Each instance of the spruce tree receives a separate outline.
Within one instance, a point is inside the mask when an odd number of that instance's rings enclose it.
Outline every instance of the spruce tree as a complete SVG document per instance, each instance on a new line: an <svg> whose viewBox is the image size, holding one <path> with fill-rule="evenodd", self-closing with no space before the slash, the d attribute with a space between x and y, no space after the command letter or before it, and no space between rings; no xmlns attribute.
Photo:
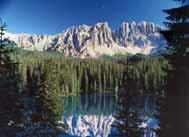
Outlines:
<svg viewBox="0 0 189 137"><path fill-rule="evenodd" d="M167 40L169 47L168 47L170 54L166 56L169 60L173 66L175 68L188 67L189 65L188 58L189 60L189 5L183 5L183 3L181 7L164 10L165 13L169 15L165 18L169 21L164 22L166 23L165 24L168 29L161 32ZM178 0L176 1L180 1L185 4L185 0Z"/></svg>
<svg viewBox="0 0 189 137"><path fill-rule="evenodd" d="M166 95L161 103L160 114L159 119L160 117L160 132L159 130L160 137L189 137L189 127L188 123L189 123L187 116L189 115L188 107L188 103L189 88L188 84L189 80L189 5L187 5L186 0L175 0L181 2L180 7L164 10L164 12L169 15L166 17L167 21L165 23L168 29L161 32L167 40L168 44L168 55L165 55L172 67L172 69L168 71L168 77Z"/></svg>
<svg viewBox="0 0 189 137"><path fill-rule="evenodd" d="M15 76L17 62L16 64L12 59L11 61L10 54L12 51L13 53L13 48L12 48L8 46L13 45L15 44L8 39L4 37L5 33L5 32L7 28L7 24L0 19L0 75L1 73L0 77L1 83L0 85L2 86L6 86L10 84L11 81L13 85L14 83L15 85L15 78L14 80Z"/></svg>
<svg viewBox="0 0 189 137"><path fill-rule="evenodd" d="M175 0L181 2L181 6L175 8L164 10L164 12L169 15L166 17L167 21L165 23L168 29L161 32L166 39L168 44L168 51L169 53L165 56L168 60L172 67L168 74L168 91L172 91L171 92L171 94L180 95L188 95L189 91L188 93L189 86L187 83L189 80L189 29L189 4L188 6L185 0ZM169 94L168 92L166 93Z"/></svg>
<svg viewBox="0 0 189 137"><path fill-rule="evenodd" d="M17 101L18 93L16 88L16 84L17 80L16 81L17 64L12 61L10 57L10 53L12 52L12 49L8 48L8 46L11 42L7 39L6 40L4 36L7 26L7 24L0 19L0 94L1 92L0 101L0 136L13 136L14 133L11 131L16 131L16 130L12 128L13 124L16 120L17 104L16 105Z"/></svg>

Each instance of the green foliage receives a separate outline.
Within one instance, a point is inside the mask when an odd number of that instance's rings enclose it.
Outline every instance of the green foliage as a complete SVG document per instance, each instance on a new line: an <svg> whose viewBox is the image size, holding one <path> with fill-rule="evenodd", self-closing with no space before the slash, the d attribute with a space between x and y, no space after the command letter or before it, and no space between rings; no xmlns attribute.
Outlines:
<svg viewBox="0 0 189 137"><path fill-rule="evenodd" d="M136 88L137 86L139 90L141 89L147 92L162 92L163 88L164 90L164 85L166 84L166 80L167 74L165 70L169 68L168 62L165 59L161 58L148 58L138 61L129 63L127 70L127 79L128 85L133 85L134 83Z"/></svg>
<svg viewBox="0 0 189 137"><path fill-rule="evenodd" d="M175 8L164 10L167 15L167 20L166 24L168 28L167 30L162 31L162 33L166 39L169 45L169 49L171 53L171 54L165 56L171 65L173 69L169 71L167 88L170 93L166 93L168 94L185 95L187 95L189 87L187 81L188 83L189 77L189 27L189 5L182 5L177 8ZM187 1L182 1L185 2Z"/></svg>
<svg viewBox="0 0 189 137"><path fill-rule="evenodd" d="M63 95L68 95L83 92L107 91L112 91L121 86L124 80L124 73L126 70L126 66L120 63L110 61L91 59L66 58L57 53L52 54L50 53L42 53L38 52L22 51L18 50L11 57L20 62L19 67L20 81L20 85L21 89L26 88L27 84L35 78L32 76L38 75L38 77L42 77L46 71L53 66L55 67L48 71L49 75L53 75L57 81L57 88L61 93ZM30 71L30 75L25 75L29 69Z"/></svg>
<svg viewBox="0 0 189 137"><path fill-rule="evenodd" d="M6 31L7 26L5 22L3 22L0 18L0 94L1 92L0 101L0 136L13 136L13 131L16 131L16 129L13 129L9 126L8 125L9 122L17 119L17 105L18 93L16 88L17 84L17 65L12 59L11 61L10 54L14 51L9 46L11 43L11 41L10 41L4 37L4 31Z"/></svg>
<svg viewBox="0 0 189 137"><path fill-rule="evenodd" d="M167 13L167 21L166 26L167 24L168 29L162 32L166 39L169 45L169 49L171 52L171 54L165 56L166 58L172 66L172 69L168 73L168 79L166 87L166 97L161 100L160 115L159 114L160 123L159 136L164 137L180 137L180 136L184 137L188 137L189 133L188 132L188 122L186 116L189 115L188 110L187 104L188 104L189 87L188 83L189 79L189 37L189 5L182 5L177 8L173 8L164 11ZM186 2L186 0L176 0L179 1Z"/></svg>
<svg viewBox="0 0 189 137"><path fill-rule="evenodd" d="M60 95L59 82L55 75L57 70L56 71L56 66L52 65L52 63L49 67L49 62L45 62L44 67L47 68L42 74L41 77L38 77L35 82L37 85L37 87L35 93L34 92L35 96L36 104L40 105L36 108L38 109L37 112L38 113L41 115L42 115L42 119L53 124L60 120L63 110L63 100L60 96L62 95Z"/></svg>
<svg viewBox="0 0 189 137"><path fill-rule="evenodd" d="M44 52L46 53L37 52L25 51L17 49L11 57L20 62L19 66L20 84L20 88L24 89L30 81L34 80L34 76L37 77L42 77L47 69L55 67L47 72L52 75L53 75L57 81L57 87L63 96L72 94L71 95L83 92L114 91L120 87L126 84L127 87L135 84L134 88L135 87L144 91L158 92L162 90L166 82L166 74L165 69L169 68L168 62L164 58L160 57L148 57L143 55L127 56L117 55L112 57L108 56L98 59L82 59L70 57L64 57L60 54L55 52L53 53ZM30 75L25 74L30 70Z"/></svg>
<svg viewBox="0 0 189 137"><path fill-rule="evenodd" d="M28 134L31 136L46 136L47 134L50 136L56 136L57 132L57 126L61 127L64 131L64 125L61 125L57 122L62 119L61 118L63 113L63 101L64 103L59 87L59 82L55 75L57 70L56 65L52 64L50 65L48 64L53 62L44 61L44 62L43 66L39 66L34 70L29 67L26 70L26 81L24 88L21 88L20 99L19 97L20 103L19 101L20 108L17 109L19 109L21 113L20 115L21 119L19 122L25 126L23 129L24 134ZM47 68L45 70L41 69L43 68ZM35 134L37 133L38 135Z"/></svg>
<svg viewBox="0 0 189 137"><path fill-rule="evenodd" d="M0 87L8 87L10 85L14 85L16 84L14 80L15 80L16 74L17 69L16 68L17 64L12 60L11 61L10 56L9 54L13 52L13 49L10 47L8 46L12 44L12 42L5 38L4 37L4 33L5 35L4 31L6 31L6 27L7 27L6 23L4 22L0 19L0 82L1 80L0 85Z"/></svg>
<svg viewBox="0 0 189 137"><path fill-rule="evenodd" d="M161 32L163 34L167 41L169 45L169 50L171 53L170 55L166 55L166 57L173 66L173 68L177 68L183 69L185 66L185 68L189 66L188 60L189 58L189 36L188 38L189 32L189 20L188 22L189 14L189 5L183 5L183 6L176 8L169 9L163 11L168 14L167 19L168 21L165 23L168 28L168 30L165 30Z"/></svg>

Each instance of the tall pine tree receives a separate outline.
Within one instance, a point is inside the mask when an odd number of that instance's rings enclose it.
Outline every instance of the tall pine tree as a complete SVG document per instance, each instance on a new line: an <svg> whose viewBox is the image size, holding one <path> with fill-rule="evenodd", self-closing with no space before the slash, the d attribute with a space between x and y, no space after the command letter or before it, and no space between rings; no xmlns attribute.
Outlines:
<svg viewBox="0 0 189 137"><path fill-rule="evenodd" d="M4 38L4 36L7 26L7 24L0 19L0 94L1 92L0 99L0 136L4 137L5 136L12 136L15 134L12 132L17 131L11 127L16 120L17 104L18 91L17 93L16 85L17 79L16 81L17 71L17 64L12 61L9 54L12 52L12 49L8 48L8 46L10 43L10 41L9 40Z"/></svg>
<svg viewBox="0 0 189 137"><path fill-rule="evenodd" d="M185 1L186 0L177 0L175 1L180 1L182 2L182 6L175 8L164 10L165 13L169 15L166 17L167 21L166 20L165 24L168 29L161 32L163 34L167 41L168 42L170 54L167 56L173 67L178 69L179 68L187 67L188 69L189 63L188 61L189 57L189 5L184 5Z"/></svg>
<svg viewBox="0 0 189 137"><path fill-rule="evenodd" d="M167 90L165 98L163 100L160 110L160 137L189 137L189 121L187 116L189 115L188 105L189 101L188 97L189 93L189 84L188 86L189 78L189 5L187 5L186 0L174 0L181 2L181 6L175 8L164 10L164 12L169 15L166 17L167 21L165 23L168 29L163 31L162 32L168 43L169 54L165 56L169 61L172 66L172 70L168 71L168 75Z"/></svg>

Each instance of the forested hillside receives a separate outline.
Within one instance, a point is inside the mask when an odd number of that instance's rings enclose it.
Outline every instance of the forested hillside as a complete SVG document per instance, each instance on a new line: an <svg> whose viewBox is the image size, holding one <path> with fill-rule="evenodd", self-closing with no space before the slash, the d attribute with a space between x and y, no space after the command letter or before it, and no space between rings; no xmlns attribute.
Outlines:
<svg viewBox="0 0 189 137"><path fill-rule="evenodd" d="M61 92L62 95L66 95L84 92L92 92L96 91L100 92L104 91L115 91L124 85L131 85L131 82L135 84L137 88L146 89L146 91L151 91L155 89L157 90L161 90L161 88L165 82L165 78L166 74L164 70L167 66L168 62L162 58L159 57L149 58L145 56L128 56L116 55L111 57L109 56L104 56L98 59L82 59L70 57L64 57L60 54L55 52L54 53L44 52L37 52L25 51L18 49L12 55L13 59L19 62L19 67L20 83L19 85L20 89L25 89L29 86L35 88L40 85L42 81L48 81L47 85L56 83L56 90ZM44 79L44 75L50 75ZM51 75L54 79L52 80Z"/></svg>

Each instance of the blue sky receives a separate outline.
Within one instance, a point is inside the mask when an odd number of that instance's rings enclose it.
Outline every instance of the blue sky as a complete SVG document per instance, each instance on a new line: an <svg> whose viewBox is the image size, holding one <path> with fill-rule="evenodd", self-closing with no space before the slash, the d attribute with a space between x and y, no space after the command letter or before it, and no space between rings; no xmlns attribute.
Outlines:
<svg viewBox="0 0 189 137"><path fill-rule="evenodd" d="M130 22L134 20L138 22L144 20L154 22L161 25L164 20L165 14L161 11L163 9L174 7L179 3L176 3L171 0L0 0L0 16L3 20L7 22L8 26L8 31L16 33L22 32L26 33L47 34L55 34L61 32L67 28L71 26L75 26L83 24L92 25L98 22L108 22L110 27L114 29L120 26L123 21L127 21Z"/></svg>

